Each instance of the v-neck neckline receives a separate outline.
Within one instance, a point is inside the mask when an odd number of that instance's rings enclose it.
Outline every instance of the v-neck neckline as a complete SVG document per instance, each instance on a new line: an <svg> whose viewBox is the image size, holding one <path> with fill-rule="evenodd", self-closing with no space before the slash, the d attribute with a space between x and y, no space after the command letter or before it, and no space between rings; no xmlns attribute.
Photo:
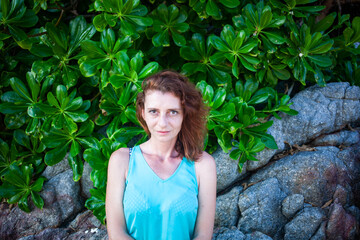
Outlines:
<svg viewBox="0 0 360 240"><path fill-rule="evenodd" d="M142 159L145 163L150 171L159 181L164 182L168 181L169 180L175 176L181 167L183 163L184 159L184 156L181 160L176 169L172 174L172 175L165 179L163 179L155 173L155 172L150 166L146 160L144 156L140 147L139 145L138 148Z"/></svg>

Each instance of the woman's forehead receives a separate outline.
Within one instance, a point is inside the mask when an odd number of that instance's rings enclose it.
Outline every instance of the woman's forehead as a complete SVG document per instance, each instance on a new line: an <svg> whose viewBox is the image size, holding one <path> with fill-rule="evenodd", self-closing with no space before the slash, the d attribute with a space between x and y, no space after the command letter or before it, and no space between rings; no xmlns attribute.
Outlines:
<svg viewBox="0 0 360 240"><path fill-rule="evenodd" d="M181 108L181 105L180 98L171 92L163 92L156 90L150 90L145 93L145 103L146 107L166 107L166 106L174 108Z"/></svg>

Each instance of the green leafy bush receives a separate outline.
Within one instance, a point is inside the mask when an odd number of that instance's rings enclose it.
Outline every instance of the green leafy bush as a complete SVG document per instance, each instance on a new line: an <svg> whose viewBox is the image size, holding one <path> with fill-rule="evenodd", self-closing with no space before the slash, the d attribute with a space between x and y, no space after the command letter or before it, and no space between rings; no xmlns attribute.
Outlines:
<svg viewBox="0 0 360 240"><path fill-rule="evenodd" d="M360 85L359 49L357 45L360 40L360 17L331 13L319 21L315 19L324 8L314 0L272 0L268 1L208 0L175 0L162 3L158 1L121 0L101 1L96 0L80 1L73 5L67 1L55 0L1 0L0 25L0 49L1 89L0 115L2 128L0 143L0 198L5 198L10 203L17 203L23 211L31 211L28 203L29 197L37 207L42 208L44 203L39 194L46 179L40 176L46 166L57 164L68 154L68 162L73 171L73 179L78 182L81 177L85 160L93 168L90 177L95 187L85 205L104 223L105 219L104 207L108 160L112 152L121 147L133 146L147 140L146 134L137 121L134 104L142 82L147 77L162 69L170 68L182 72L202 91L204 102L211 108L208 120L208 134L206 140L206 150L212 154L219 146L225 152L230 152L230 157L237 161L240 172L246 160L256 161L256 154L266 148L277 149L274 137L266 133L271 124L270 117L280 118L279 112L292 115L298 114L290 108L290 97L284 92L277 91L279 85L298 85L303 86L314 84L324 86L331 81L348 81L354 85Z"/></svg>

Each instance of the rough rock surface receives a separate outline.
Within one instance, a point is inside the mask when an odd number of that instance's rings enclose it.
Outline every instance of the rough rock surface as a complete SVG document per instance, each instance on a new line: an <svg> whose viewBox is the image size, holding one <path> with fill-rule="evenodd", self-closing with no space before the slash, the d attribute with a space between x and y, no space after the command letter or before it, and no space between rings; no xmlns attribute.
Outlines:
<svg viewBox="0 0 360 240"><path fill-rule="evenodd" d="M93 228L91 229L81 230L70 235L69 236L66 240L76 240L80 239L93 240L108 240L107 231L103 229Z"/></svg>
<svg viewBox="0 0 360 240"><path fill-rule="evenodd" d="M336 201L332 204L332 205L330 210L328 223L326 229L327 240L328 239L330 240L335 239L355 239L355 236L359 234L359 226L357 222L356 221L355 217L350 214L348 214L340 204Z"/></svg>
<svg viewBox="0 0 360 240"><path fill-rule="evenodd" d="M215 227L228 227L235 226L238 220L239 216L239 210L237 206L238 202L239 194L242 189L242 187L234 187L231 191L225 194L218 197L217 196L216 203L215 225Z"/></svg>
<svg viewBox="0 0 360 240"><path fill-rule="evenodd" d="M348 189L352 188L349 186L350 180L346 166L337 156L341 150L335 147L319 147L317 151L305 152L300 152L283 158L272 164L261 169L250 177L250 182L258 182L273 177L277 178L286 194L291 194L295 193L302 194L307 202L315 206L320 207L332 198L338 184Z"/></svg>
<svg viewBox="0 0 360 240"><path fill-rule="evenodd" d="M293 217L297 211L303 208L304 202L304 196L300 194L294 194L285 198L283 202L282 203L282 211L283 215L289 219Z"/></svg>
<svg viewBox="0 0 360 240"><path fill-rule="evenodd" d="M83 172L82 176L80 180L81 188L82 195L86 197L87 198L91 198L90 189L94 187L93 183L90 178L90 174L92 169L88 162L84 162L84 165Z"/></svg>
<svg viewBox="0 0 360 240"><path fill-rule="evenodd" d="M90 210L85 211L77 215L75 219L70 223L68 227L76 231L83 229L87 230L88 229L92 229L96 228L105 229L105 226L101 224L101 222L94 216Z"/></svg>
<svg viewBox="0 0 360 240"><path fill-rule="evenodd" d="M268 129L268 133L275 137L279 150L266 149L256 156L260 161L250 161L246 170L251 171L257 169L267 164L274 154L282 151L286 149L285 141L291 145L297 144L301 145L322 135L334 132L338 130L349 123L357 122L360 118L360 88L356 86L351 86L346 82L342 83L330 83L325 87L313 86L295 95L291 100L294 104L290 107L296 110L300 113L296 116L292 116L280 113L281 120L274 118L270 120L274 121L273 125Z"/></svg>
<svg viewBox="0 0 360 240"><path fill-rule="evenodd" d="M246 236L240 231L235 227L229 228L222 227L214 229L213 238L211 239L216 240L246 240Z"/></svg>
<svg viewBox="0 0 360 240"><path fill-rule="evenodd" d="M229 186L236 181L242 178L246 173L246 167L244 164L243 171L239 174L238 167L237 163L238 164L235 160L231 159L229 155L231 153L224 153L222 149L219 146L218 149L214 152L212 156L214 157L216 163L217 177L217 190L218 192L225 189L225 188Z"/></svg>
<svg viewBox="0 0 360 240"><path fill-rule="evenodd" d="M42 174L42 176L46 177L48 180L61 173L67 170L71 169L68 162L68 154L70 153L67 153L64 159L58 163L52 166L47 166Z"/></svg>
<svg viewBox="0 0 360 240"><path fill-rule="evenodd" d="M45 239L60 240L66 239L69 235L69 229L59 228L47 228L38 234L34 235L27 236L25 237L19 238L19 240L41 240Z"/></svg>
<svg viewBox="0 0 360 240"><path fill-rule="evenodd" d="M311 144L311 145L320 146L337 146L341 145L346 146L350 146L359 142L360 142L360 133L356 131L350 131L346 130L344 131L336 132L331 134L325 135L315 139Z"/></svg>
<svg viewBox="0 0 360 240"><path fill-rule="evenodd" d="M326 240L326 226L327 222L325 221L323 221L317 231L311 238L311 240Z"/></svg>
<svg viewBox="0 0 360 240"><path fill-rule="evenodd" d="M41 210L36 208L31 212L27 214L23 212L17 207L10 210L6 210L7 214L1 224L0 229L0 239L15 239L19 237L37 233L46 228L50 228L59 227L60 225L71 217L75 215L83 208L84 204L83 200L80 197L80 189L79 184L73 181L72 176L72 170L68 170L57 175L44 184L42 192L40 194L44 200L44 208Z"/></svg>
<svg viewBox="0 0 360 240"><path fill-rule="evenodd" d="M285 234L284 239L287 240L305 240L310 239L310 238L316 231L320 225L323 220L324 216L324 215L323 211L319 208L312 207L308 208L305 208L294 217L289 223L285 225Z"/></svg>
<svg viewBox="0 0 360 240"><path fill-rule="evenodd" d="M269 178L250 187L240 194L238 205L240 210L241 216L238 223L238 228L245 233L251 233L255 231L259 231L271 237L275 236L281 228L286 223L286 219L281 212L281 204L286 195L282 190L277 178Z"/></svg>
<svg viewBox="0 0 360 240"><path fill-rule="evenodd" d="M272 238L258 231L255 231L255 232L248 234L246 234L246 240L272 240Z"/></svg>

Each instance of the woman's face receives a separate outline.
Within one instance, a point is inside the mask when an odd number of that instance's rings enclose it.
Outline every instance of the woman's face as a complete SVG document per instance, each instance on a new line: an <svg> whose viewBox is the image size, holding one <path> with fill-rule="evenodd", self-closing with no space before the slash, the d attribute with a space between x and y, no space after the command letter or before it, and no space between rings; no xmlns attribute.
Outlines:
<svg viewBox="0 0 360 240"><path fill-rule="evenodd" d="M142 114L144 119L151 134L151 138L155 138L160 141L170 141L176 139L178 134L181 129L183 118L183 110L181 104L180 99L172 93L169 92L165 93L155 90L151 90L146 93L145 97L144 108Z"/></svg>

